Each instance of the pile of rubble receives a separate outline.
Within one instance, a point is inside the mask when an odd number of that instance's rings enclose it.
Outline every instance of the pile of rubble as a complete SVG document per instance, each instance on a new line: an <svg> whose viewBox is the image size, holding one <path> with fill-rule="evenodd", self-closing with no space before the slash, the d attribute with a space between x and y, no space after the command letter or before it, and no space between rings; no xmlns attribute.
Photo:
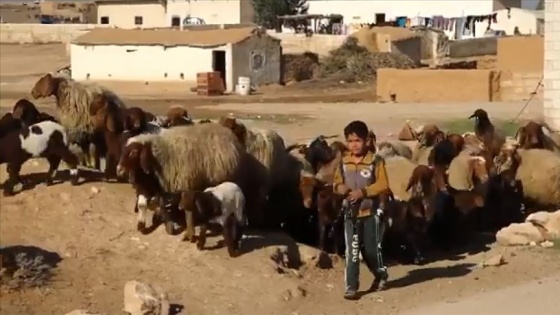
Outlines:
<svg viewBox="0 0 560 315"><path fill-rule="evenodd" d="M167 294L161 288L136 281L129 281L125 284L124 291L124 307L123 311L128 313L131 315L166 315L170 314L170 304ZM103 315L98 313L94 313L84 310L75 310L66 314L67 315Z"/></svg>
<svg viewBox="0 0 560 315"><path fill-rule="evenodd" d="M329 52L329 55L321 62L320 75L326 77L343 74L346 82L367 81L371 81L376 77L377 69L385 68L408 69L415 67L414 61L407 56L399 52L371 52L366 48L359 45L357 39L353 37L348 37L343 45L336 49Z"/></svg>
<svg viewBox="0 0 560 315"><path fill-rule="evenodd" d="M515 223L500 230L496 235L496 240L500 245L507 246L540 245L544 247L551 247L554 245L553 241L560 241L560 209L554 212L537 212L530 215L527 218L524 223Z"/></svg>

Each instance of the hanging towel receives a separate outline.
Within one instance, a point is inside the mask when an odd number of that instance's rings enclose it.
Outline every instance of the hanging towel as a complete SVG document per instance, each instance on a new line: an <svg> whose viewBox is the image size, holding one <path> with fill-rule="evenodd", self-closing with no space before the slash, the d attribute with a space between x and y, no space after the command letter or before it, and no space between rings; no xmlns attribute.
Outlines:
<svg viewBox="0 0 560 315"><path fill-rule="evenodd" d="M455 18L455 39L459 40L462 39L463 34L465 29L466 18L465 17L461 17L459 18Z"/></svg>
<svg viewBox="0 0 560 315"><path fill-rule="evenodd" d="M396 22L399 27L404 27L402 28L406 27L406 22L407 18L405 17L397 17L396 20Z"/></svg>

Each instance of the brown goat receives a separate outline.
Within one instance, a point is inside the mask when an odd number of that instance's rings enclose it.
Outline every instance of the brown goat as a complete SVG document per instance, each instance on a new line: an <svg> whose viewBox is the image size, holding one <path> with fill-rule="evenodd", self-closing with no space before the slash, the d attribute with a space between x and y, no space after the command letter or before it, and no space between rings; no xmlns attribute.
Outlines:
<svg viewBox="0 0 560 315"><path fill-rule="evenodd" d="M96 165L98 162L99 157L104 152L100 152L99 148L105 148L105 179L118 179L116 170L118 161L121 155L122 146L121 143L121 136L124 130L124 123L123 110L114 105L107 104L107 102L103 95L99 95L94 100L91 108L100 108L94 113L95 119L96 135L93 139L95 146L95 150L93 154L96 159Z"/></svg>
<svg viewBox="0 0 560 315"><path fill-rule="evenodd" d="M191 125L193 124L192 120L189 115L187 110L184 107L180 106L171 106L166 115L167 120L166 123L166 127L169 127L185 125Z"/></svg>
<svg viewBox="0 0 560 315"><path fill-rule="evenodd" d="M413 197L406 201L402 201L393 199L389 201L384 210L385 215L386 229L384 240L387 250L392 251L400 249L404 244L406 247L406 259L411 258L415 264L422 264L425 259L422 253L422 249L426 240L427 233L429 225L429 217L422 197Z"/></svg>
<svg viewBox="0 0 560 315"><path fill-rule="evenodd" d="M521 148L526 149L545 149L545 145L546 141L544 132L541 125L534 121L530 121L524 126L519 128L517 132L515 137L518 141Z"/></svg>
<svg viewBox="0 0 560 315"><path fill-rule="evenodd" d="M13 107L12 111L14 118L19 119L27 125L30 125L39 122L38 118L40 114L38 110L34 104L30 101L26 99L19 99Z"/></svg>
<svg viewBox="0 0 560 315"><path fill-rule="evenodd" d="M411 197L432 197L437 191L437 186L435 181L435 177L434 170L428 166L424 165L417 165L414 169L407 185L406 190L411 192Z"/></svg>
<svg viewBox="0 0 560 315"><path fill-rule="evenodd" d="M318 213L319 235L319 249L323 252L327 252L327 241L329 237L329 230L333 231L332 235L333 243L338 245L340 241L341 231L337 229L333 225L337 219L342 206L342 197L334 194L332 184L327 184L312 176L308 175L303 175L300 179L299 189L302 197L304 208L311 208L314 200L313 198L316 197L316 205ZM334 247L338 250L337 254L342 254L339 250L338 246Z"/></svg>

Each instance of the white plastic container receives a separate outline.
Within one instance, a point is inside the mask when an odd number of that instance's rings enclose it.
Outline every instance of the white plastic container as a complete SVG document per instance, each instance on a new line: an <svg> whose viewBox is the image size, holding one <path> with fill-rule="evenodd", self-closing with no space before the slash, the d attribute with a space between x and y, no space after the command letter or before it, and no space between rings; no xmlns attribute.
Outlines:
<svg viewBox="0 0 560 315"><path fill-rule="evenodd" d="M239 95L243 95L245 96L250 94L251 90L251 79L248 77L239 77L238 79L238 83L236 87L236 90Z"/></svg>

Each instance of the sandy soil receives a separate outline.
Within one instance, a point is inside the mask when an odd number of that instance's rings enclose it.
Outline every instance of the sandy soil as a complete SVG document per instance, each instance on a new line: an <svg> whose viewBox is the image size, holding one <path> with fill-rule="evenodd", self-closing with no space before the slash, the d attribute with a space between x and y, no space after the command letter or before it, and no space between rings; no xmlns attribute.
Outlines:
<svg viewBox="0 0 560 315"><path fill-rule="evenodd" d="M199 251L192 244L180 242L180 236L169 236L160 228L150 235L140 235L135 231L134 196L130 185L93 182L74 187L66 183L47 187L42 184L9 198L0 197L0 238L2 246L27 245L54 252L61 256L55 280L49 288L11 292L1 291L0 314L33 315L63 314L77 308L119 315L122 308L122 291L125 281L134 279L161 285L169 294L171 301L184 307L182 314L369 314L395 314L432 302L457 300L463 297L544 277L560 270L557 251L537 249L508 249L505 256L508 263L502 267L479 269L475 264L504 250L494 245L455 257L448 257L424 266L390 266L391 289L385 292L365 296L358 302L343 301L343 264L337 261L332 269L301 268L299 276L277 274L270 265L269 256L277 245L292 245L291 241L281 236L261 238L253 235L244 240L243 248L247 253L236 259L229 259L224 248ZM477 107L485 107L494 118L512 119L522 107L521 103L465 104L426 105L422 104L328 103L282 103L278 102L228 103L200 106L186 97L167 91L158 94L124 93L115 85L115 92L124 94L126 101L157 113L162 112L172 103L177 102L189 106L194 117L213 117L229 113L251 120L249 124L278 130L289 141L303 141L319 134L338 134L349 120L362 119L371 124L382 137L397 131L407 118L422 122L465 118ZM17 49L10 46L1 46L0 80L2 109L6 110L19 97L25 96L40 73L63 67L67 61L57 46L47 45L42 47L22 46ZM45 173L46 168L44 161L29 161L24 167L23 174ZM542 104L535 103L521 117L539 118ZM38 102L43 110L53 111L52 99ZM363 288L370 286L371 276L363 269ZM216 244L219 237L209 239L208 247ZM6 178L5 165L0 171L2 181ZM92 187L99 188L99 193L92 192ZM306 291L305 297L296 293Z"/></svg>

